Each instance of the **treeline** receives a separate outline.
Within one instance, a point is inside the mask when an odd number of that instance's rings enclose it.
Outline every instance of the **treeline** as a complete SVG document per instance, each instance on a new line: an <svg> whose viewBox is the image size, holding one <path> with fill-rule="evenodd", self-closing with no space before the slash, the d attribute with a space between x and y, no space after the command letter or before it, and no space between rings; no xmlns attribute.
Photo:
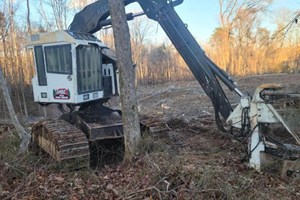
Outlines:
<svg viewBox="0 0 300 200"><path fill-rule="evenodd" d="M272 30L267 28L269 24L263 23L265 15L270 13L269 10L273 0L219 0L219 16L220 26L215 30L208 43L203 46L205 50L215 63L232 75L237 76L251 74L287 72L300 72L300 28L294 19L296 13L285 11L275 16ZM75 13L92 1L88 0L75 1L69 0L34 0L30 1L12 0L3 0L0 4L0 61L7 80L8 80L16 109L19 114L27 114L37 109L32 104L31 80L34 74L34 68L31 54L26 51L26 37L32 34L43 31L52 31L60 29L67 29L68 24L72 19ZM169 41L162 43L156 43L152 42L156 35L157 24L145 17L139 17L130 23L131 39L133 54L133 60L136 65L136 80L138 84L146 85L181 80L193 80L192 75L185 63ZM113 47L112 29L105 29L96 34L109 46ZM0 92L0 110L4 111L5 105ZM193 33L196 38L201 38L201 33ZM3 117L5 112L0 112L0 117Z"/></svg>
<svg viewBox="0 0 300 200"><path fill-rule="evenodd" d="M251 74L278 73L296 73L300 72L300 26L297 22L299 15L287 10L281 10L275 18L273 24L264 24L264 19L266 14L270 14L270 7L274 1L271 0L219 0L220 13L219 11L220 27L216 28L210 38L208 43L203 45L206 52L218 66L234 76L243 76ZM144 84L154 84L168 81L192 79L191 74L181 57L170 42L166 42L161 44L154 44L148 41L150 37L155 37L155 24L145 18L139 18L130 24L132 43L133 59L137 65L137 78L139 83ZM109 46L113 47L112 33L107 30L100 36ZM198 35L194 35L197 39ZM200 38L202 33L199 33ZM273 27L268 29L267 27Z"/></svg>
<svg viewBox="0 0 300 200"><path fill-rule="evenodd" d="M283 9L271 14L274 18L273 22L269 22L267 29L265 24L266 19L265 14L270 14L270 7L273 1L271 0L255 0L257 1L247 0L240 1L234 0L225 1L219 0L220 14L220 27L216 29L211 37L207 51L216 63L232 75L240 75L270 73L291 72L300 72L300 25L297 23L299 14ZM276 27L273 31L269 29Z"/></svg>
<svg viewBox="0 0 300 200"><path fill-rule="evenodd" d="M166 42L158 44L154 44L151 40L151 37L155 36L156 24L152 21L146 19L146 17L140 17L129 23L131 35L131 41L133 61L136 66L136 80L138 84L146 85L150 85L173 81L185 80L189 80L193 79L193 76L183 60L180 55L175 48L170 42ZM108 29L100 32L99 36L104 42L107 45L111 48L114 48L112 29Z"/></svg>

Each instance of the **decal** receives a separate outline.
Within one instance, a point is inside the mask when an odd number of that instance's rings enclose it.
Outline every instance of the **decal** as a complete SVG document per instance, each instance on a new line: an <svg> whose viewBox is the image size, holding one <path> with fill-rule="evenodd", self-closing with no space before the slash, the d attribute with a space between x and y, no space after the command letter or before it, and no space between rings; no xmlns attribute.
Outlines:
<svg viewBox="0 0 300 200"><path fill-rule="evenodd" d="M70 99L70 90L65 88L60 88L58 89L53 89L53 95L54 99L60 99L65 100Z"/></svg>

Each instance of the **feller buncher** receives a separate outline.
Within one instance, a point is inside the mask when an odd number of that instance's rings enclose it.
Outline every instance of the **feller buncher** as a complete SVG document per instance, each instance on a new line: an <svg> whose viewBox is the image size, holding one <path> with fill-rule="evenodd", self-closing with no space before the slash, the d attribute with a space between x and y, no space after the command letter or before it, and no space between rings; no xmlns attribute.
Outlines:
<svg viewBox="0 0 300 200"><path fill-rule="evenodd" d="M60 109L64 114L58 120L44 120L35 124L32 130L33 140L57 161L72 159L78 159L80 163L88 166L90 154L89 149L89 142L93 141L123 137L120 111L113 110L104 106L103 103L107 102L111 97L119 94L118 70L116 64L115 53L92 34L111 24L108 2L107 0L97 0L76 14L68 30L34 34L29 39L28 48L33 50L36 73L32 81L35 101L41 105L58 104ZM282 176L298 174L300 168L298 162L300 147L299 128L300 104L299 105L300 95L299 87L274 84L260 85L252 97L240 91L231 77L214 63L204 52L175 11L174 7L181 4L184 0L124 0L125 6L134 2L138 2L143 12L136 14L130 13L126 15L128 21L137 16L145 15L149 18L158 22L180 54L205 92L210 98L215 111L215 119L218 126L222 131L233 135L236 139L248 142L249 165L259 171L266 160L266 155L278 156L284 160L285 169ZM241 98L239 104L233 109L225 94L220 82ZM63 108L68 106L68 112Z"/></svg>

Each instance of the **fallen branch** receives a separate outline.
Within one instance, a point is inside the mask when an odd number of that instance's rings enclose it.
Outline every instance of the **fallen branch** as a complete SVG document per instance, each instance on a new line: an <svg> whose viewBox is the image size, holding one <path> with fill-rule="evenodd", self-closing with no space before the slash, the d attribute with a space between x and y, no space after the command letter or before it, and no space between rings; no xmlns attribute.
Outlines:
<svg viewBox="0 0 300 200"><path fill-rule="evenodd" d="M4 164L8 167L16 171L17 171L23 175L25 175L25 173L19 169L5 162Z"/></svg>
<svg viewBox="0 0 300 200"><path fill-rule="evenodd" d="M203 190L197 191L197 193L204 193L215 192L219 192L223 194L226 198L224 199L227 199L227 193L224 191L220 189L205 189Z"/></svg>
<svg viewBox="0 0 300 200"><path fill-rule="evenodd" d="M125 199L123 200L130 199L131 199L139 193L146 192L144 191L154 190L158 193L159 199L160 200L162 200L162 196L161 195L162 191L160 191L157 187L153 186L146 188L130 193L127 197L123 198L124 197L118 198L118 200Z"/></svg>
<svg viewBox="0 0 300 200"><path fill-rule="evenodd" d="M148 153L146 151L146 156L145 156L150 164L152 164L154 167L158 169L158 171L162 171L161 170L157 164L152 161Z"/></svg>

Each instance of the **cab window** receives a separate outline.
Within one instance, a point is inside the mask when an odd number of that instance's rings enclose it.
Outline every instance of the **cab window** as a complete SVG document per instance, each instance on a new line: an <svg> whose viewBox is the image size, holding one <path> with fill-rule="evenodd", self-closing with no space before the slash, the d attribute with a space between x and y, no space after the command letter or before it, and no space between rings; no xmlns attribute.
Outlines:
<svg viewBox="0 0 300 200"><path fill-rule="evenodd" d="M44 47L45 55L47 70L48 73L55 73L68 74L72 74L72 66L71 45L55 45L53 46L48 46Z"/></svg>
<svg viewBox="0 0 300 200"><path fill-rule="evenodd" d="M78 88L78 93L80 94L95 91L101 90L102 86L102 76L101 72L102 64L102 59L101 52L98 46L90 44L91 45L79 45L76 49L77 74Z"/></svg>

